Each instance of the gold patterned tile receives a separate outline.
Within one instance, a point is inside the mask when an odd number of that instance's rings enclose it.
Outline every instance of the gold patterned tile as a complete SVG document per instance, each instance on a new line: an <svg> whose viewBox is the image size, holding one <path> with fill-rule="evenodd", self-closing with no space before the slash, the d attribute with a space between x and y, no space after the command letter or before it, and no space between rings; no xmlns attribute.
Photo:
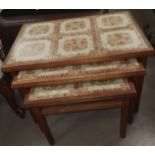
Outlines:
<svg viewBox="0 0 155 155"><path fill-rule="evenodd" d="M129 90L130 88L130 86L126 79L116 79L115 80L111 80L96 82L88 82L81 84L70 84L57 86L53 86L37 87L31 89L29 94L28 97L28 101L31 101L49 99L58 98L70 96L76 96L87 95L95 93L102 93L105 91L122 90Z"/></svg>
<svg viewBox="0 0 155 155"><path fill-rule="evenodd" d="M56 52L54 54L54 59L60 58L59 59L63 58L67 58L81 56L87 56L91 55L92 52L94 52L94 46L93 37L91 35L81 34L83 35L66 36L63 37L59 39L58 44L58 48Z"/></svg>
<svg viewBox="0 0 155 155"><path fill-rule="evenodd" d="M109 14L102 16L100 16L96 17L96 22L97 28L105 30L106 29L110 29L119 28L128 27L130 23L130 18L125 14L119 13L115 13L117 14Z"/></svg>
<svg viewBox="0 0 155 155"><path fill-rule="evenodd" d="M122 29L120 30L116 30L104 32L103 31L100 35L101 44L103 49L110 52L111 51L118 51L123 50L125 52L126 50L139 49L143 49L147 48L147 46L143 40L143 38L142 40L134 30L126 29Z"/></svg>
<svg viewBox="0 0 155 155"><path fill-rule="evenodd" d="M60 25L60 32L63 34L67 34L78 33L82 33L90 31L91 28L90 23L90 19L88 18L79 18L75 19L71 19L62 21Z"/></svg>
<svg viewBox="0 0 155 155"><path fill-rule="evenodd" d="M54 34L54 30L55 24L51 22L43 22L39 23L27 24L24 26L24 30L23 34L24 33L23 37L26 39L31 39L46 38L52 38L50 37Z"/></svg>
<svg viewBox="0 0 155 155"><path fill-rule="evenodd" d="M20 41L18 42L18 46L16 46L14 50L16 51L16 52L12 54L10 63L20 62L35 61L43 60L52 59L52 55L53 45L50 40L46 40L48 39L44 40L37 40L33 41L35 40L27 41L24 42Z"/></svg>
<svg viewBox="0 0 155 155"><path fill-rule="evenodd" d="M68 77L81 75L86 74L97 73L101 72L116 71L125 71L133 69L133 70L139 68L140 66L137 60L135 59L130 59L128 60L116 61L101 63L89 64L83 65L79 65L63 67L59 68L43 69L28 71L22 71L17 75L16 82L25 81L37 80L41 78L57 77Z"/></svg>

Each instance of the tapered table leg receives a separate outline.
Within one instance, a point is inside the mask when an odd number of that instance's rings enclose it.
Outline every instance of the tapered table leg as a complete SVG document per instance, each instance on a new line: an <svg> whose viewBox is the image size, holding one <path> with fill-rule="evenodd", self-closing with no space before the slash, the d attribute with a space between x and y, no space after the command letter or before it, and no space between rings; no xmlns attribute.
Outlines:
<svg viewBox="0 0 155 155"><path fill-rule="evenodd" d="M31 110L29 110L30 114L32 117L35 123L38 123L36 118L35 117L35 116Z"/></svg>
<svg viewBox="0 0 155 155"><path fill-rule="evenodd" d="M144 76L140 76L142 77L134 78L133 81L136 87L137 91L137 97L135 101L135 110L133 110L137 113L139 110L140 100L143 86ZM146 68L147 64L147 58L143 57L145 58L140 58L141 62L142 62L144 67Z"/></svg>
<svg viewBox="0 0 155 155"><path fill-rule="evenodd" d="M50 130L48 126L47 122L45 118L46 117L42 115L39 108L35 108L30 111L33 113L33 117L34 116L36 121L37 121L40 128L42 130L46 137L50 145L54 145L55 143L54 139Z"/></svg>
<svg viewBox="0 0 155 155"><path fill-rule="evenodd" d="M135 106L134 111L137 113L139 110L139 108L141 96L143 86L144 76L143 77L139 77L133 80L137 91L137 96L135 100Z"/></svg>
<svg viewBox="0 0 155 155"><path fill-rule="evenodd" d="M129 100L125 100L122 105L121 110L121 117L120 130L120 134L121 138L125 138L126 134L127 125L128 119L129 104Z"/></svg>
<svg viewBox="0 0 155 155"><path fill-rule="evenodd" d="M129 103L130 101L129 106L128 119L128 123L131 124L133 123L134 115L135 101L135 99L130 99Z"/></svg>

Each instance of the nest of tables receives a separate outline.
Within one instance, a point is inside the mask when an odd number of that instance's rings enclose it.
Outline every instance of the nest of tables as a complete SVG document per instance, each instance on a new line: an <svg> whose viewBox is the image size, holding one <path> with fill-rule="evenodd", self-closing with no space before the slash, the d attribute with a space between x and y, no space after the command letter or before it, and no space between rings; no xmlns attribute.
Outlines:
<svg viewBox="0 0 155 155"><path fill-rule="evenodd" d="M126 133L127 122L132 123L134 112L138 111L139 103L143 82L144 76L146 72L145 66L146 68L147 57L155 54L154 50L143 33L130 12L120 12L118 13L113 13L58 20L24 24L15 41L2 67L2 72L9 72L13 74L12 88L18 88L24 99L24 108L30 111L34 120L39 126L45 135L49 143L52 145L54 144L54 139L46 121L45 116L55 114L73 112L80 112L92 110L115 108L121 108L121 114L120 133L121 137L125 137Z"/></svg>

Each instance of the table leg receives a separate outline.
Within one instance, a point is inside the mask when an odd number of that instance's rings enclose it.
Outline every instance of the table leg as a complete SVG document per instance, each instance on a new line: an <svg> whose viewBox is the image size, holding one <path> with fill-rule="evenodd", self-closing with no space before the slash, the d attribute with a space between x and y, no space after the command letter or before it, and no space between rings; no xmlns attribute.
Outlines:
<svg viewBox="0 0 155 155"><path fill-rule="evenodd" d="M141 77L137 78L136 78L133 80L137 91L137 96L135 100L135 106L134 110L137 114L139 110L141 96L143 84L144 78L144 76Z"/></svg>
<svg viewBox="0 0 155 155"><path fill-rule="evenodd" d="M147 64L148 58L144 57L139 59L142 61L140 62L142 62L144 67L146 68Z"/></svg>
<svg viewBox="0 0 155 155"><path fill-rule="evenodd" d="M143 76L133 79L135 86L137 90L137 97L135 101L135 110L134 110L137 114L139 110L139 108L141 95L143 86L144 76ZM140 58L141 62L142 62L144 67L146 68L147 64L147 58L143 57L145 58Z"/></svg>
<svg viewBox="0 0 155 155"><path fill-rule="evenodd" d="M129 100L124 100L121 107L121 117L120 130L120 134L121 138L125 138L126 137L126 133L128 118L129 104Z"/></svg>
<svg viewBox="0 0 155 155"><path fill-rule="evenodd" d="M29 110L30 114L32 117L35 123L38 123L36 118L35 117L35 116L31 110L30 111Z"/></svg>
<svg viewBox="0 0 155 155"><path fill-rule="evenodd" d="M54 145L55 142L51 132L48 126L47 122L45 118L46 117L42 115L39 108L35 108L30 111L33 113L33 117L34 116L36 121L37 121L40 128L42 130L46 137L50 145Z"/></svg>
<svg viewBox="0 0 155 155"><path fill-rule="evenodd" d="M134 115L135 99L130 99L129 103L130 101L129 106L128 119L128 123L131 124L133 123Z"/></svg>

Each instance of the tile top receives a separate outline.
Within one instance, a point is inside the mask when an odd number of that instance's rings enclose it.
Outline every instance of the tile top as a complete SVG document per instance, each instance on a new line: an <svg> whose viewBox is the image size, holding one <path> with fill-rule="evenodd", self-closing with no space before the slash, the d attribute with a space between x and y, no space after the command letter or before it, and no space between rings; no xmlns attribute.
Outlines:
<svg viewBox="0 0 155 155"><path fill-rule="evenodd" d="M57 86L53 86L37 87L31 89L29 94L28 97L28 101L44 100L48 99L52 99L66 97L88 95L96 93L104 93L105 91L110 92L114 90L115 90L115 93L118 90L129 90L130 88L130 84L124 79L114 79L116 80L111 80L96 82L90 82L74 84L61 85Z"/></svg>
<svg viewBox="0 0 155 155"><path fill-rule="evenodd" d="M115 13L103 15L91 16L78 18L58 20L31 24L25 24L22 28L16 40L13 45L11 50L5 62L5 66L16 66L17 68L22 64L29 65L29 66L33 63L39 63L43 64L49 62L51 63L56 61L60 61L81 58L86 58L98 56L104 56L110 54L122 53L122 54L130 52L146 51L152 48L146 39L133 19L129 12L122 12L120 13Z"/></svg>
<svg viewBox="0 0 155 155"><path fill-rule="evenodd" d="M100 63L91 64L81 65L70 66L58 68L48 69L43 69L27 71L23 71L19 72L15 81L18 82L22 81L37 80L43 78L45 79L51 77L51 78L58 77L68 77L82 75L87 74L87 76L90 72L90 74L95 73L113 71L126 71L132 69L132 70L136 69L140 67L139 62L135 59L130 59L128 60L114 61L110 62Z"/></svg>

